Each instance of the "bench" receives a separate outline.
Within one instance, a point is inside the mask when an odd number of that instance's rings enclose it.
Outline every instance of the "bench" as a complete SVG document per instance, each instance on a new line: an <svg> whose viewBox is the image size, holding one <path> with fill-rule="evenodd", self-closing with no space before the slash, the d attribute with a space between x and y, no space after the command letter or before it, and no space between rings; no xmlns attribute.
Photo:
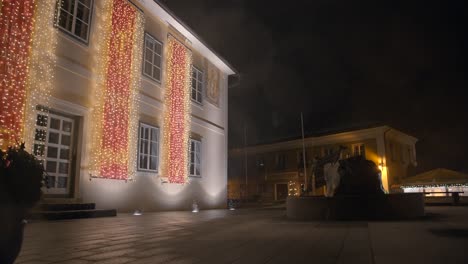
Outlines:
<svg viewBox="0 0 468 264"><path fill-rule="evenodd" d="M446 192L440 191L434 191L432 192L423 192L424 196L426 194L434 194L439 193L448 194L450 193L453 199L453 204L458 204L460 199L460 194L465 192L463 191L444 191Z"/></svg>

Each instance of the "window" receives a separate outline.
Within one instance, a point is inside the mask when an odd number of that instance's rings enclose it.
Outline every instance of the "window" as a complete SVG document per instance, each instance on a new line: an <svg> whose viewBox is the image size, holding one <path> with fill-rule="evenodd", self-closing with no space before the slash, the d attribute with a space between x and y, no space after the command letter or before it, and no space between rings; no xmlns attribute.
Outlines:
<svg viewBox="0 0 468 264"><path fill-rule="evenodd" d="M60 0L60 7L57 11L57 19L56 24L59 28L75 37L84 42L88 42L90 23L91 19L92 9L93 0Z"/></svg>
<svg viewBox="0 0 468 264"><path fill-rule="evenodd" d="M298 168L303 168L304 166L304 164L303 151L299 151L297 157L298 157L298 161L297 164ZM306 151L305 154L306 165L310 165L307 163L309 163L308 158L308 154Z"/></svg>
<svg viewBox="0 0 468 264"><path fill-rule="evenodd" d="M257 166L257 168L262 169L260 168L264 168L265 165L264 158L262 157L257 157L257 162L256 160Z"/></svg>
<svg viewBox="0 0 468 264"><path fill-rule="evenodd" d="M257 193L260 194L265 192L266 191L265 186L265 184L257 184Z"/></svg>
<svg viewBox="0 0 468 264"><path fill-rule="evenodd" d="M191 176L201 176L201 141L200 141L192 139L190 141L190 155L189 174Z"/></svg>
<svg viewBox="0 0 468 264"><path fill-rule="evenodd" d="M203 83L204 83L203 76L203 72L196 68L197 67L192 66L192 90L191 99L196 102L201 104L202 103L202 99Z"/></svg>
<svg viewBox="0 0 468 264"><path fill-rule="evenodd" d="M323 157L328 156L333 154L333 149L331 148L324 148L322 149L323 151Z"/></svg>
<svg viewBox="0 0 468 264"><path fill-rule="evenodd" d="M280 170L284 170L286 167L286 158L285 154L277 154L275 158L275 165L276 169Z"/></svg>
<svg viewBox="0 0 468 264"><path fill-rule="evenodd" d="M162 53L162 43L158 41L154 38L148 34L145 34L144 62L143 71L144 75L158 82L161 82L161 75Z"/></svg>
<svg viewBox="0 0 468 264"><path fill-rule="evenodd" d="M405 164L407 161L406 153L407 153L405 149L405 147L402 143L402 145L400 145L400 159L401 163Z"/></svg>
<svg viewBox="0 0 468 264"><path fill-rule="evenodd" d="M365 148L364 144L356 144L352 145L353 156L363 156L361 157L365 158Z"/></svg>
<svg viewBox="0 0 468 264"><path fill-rule="evenodd" d="M159 129L155 127L144 124L140 124L139 135L139 140L138 163L138 170L145 171L158 172L159 143Z"/></svg>
<svg viewBox="0 0 468 264"><path fill-rule="evenodd" d="M395 161L395 151L394 144L392 143L390 143L389 146L391 158L392 161Z"/></svg>

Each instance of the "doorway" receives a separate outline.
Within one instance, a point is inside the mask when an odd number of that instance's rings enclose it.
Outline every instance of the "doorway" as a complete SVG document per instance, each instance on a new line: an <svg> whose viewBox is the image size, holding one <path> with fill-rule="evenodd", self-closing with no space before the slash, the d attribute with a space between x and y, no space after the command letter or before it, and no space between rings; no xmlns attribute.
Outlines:
<svg viewBox="0 0 468 264"><path fill-rule="evenodd" d="M285 183L278 183L280 184L275 184L275 197L277 201L281 200L285 200L287 198L288 194L288 185Z"/></svg>
<svg viewBox="0 0 468 264"><path fill-rule="evenodd" d="M73 117L57 113L52 111L46 114L40 112L37 118L34 147L34 153L38 156L42 156L46 173L47 183L48 188L43 189L45 195L53 195L68 196L72 194L71 191L74 181L74 171L76 156L76 137L77 119Z"/></svg>

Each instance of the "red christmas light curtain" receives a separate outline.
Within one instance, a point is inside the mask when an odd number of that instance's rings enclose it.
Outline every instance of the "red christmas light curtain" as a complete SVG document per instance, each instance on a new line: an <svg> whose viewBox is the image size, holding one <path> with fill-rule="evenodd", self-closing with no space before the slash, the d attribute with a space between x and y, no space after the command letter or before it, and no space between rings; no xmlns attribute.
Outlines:
<svg viewBox="0 0 468 264"><path fill-rule="evenodd" d="M100 51L100 65L103 82L97 84L96 105L94 111L94 120L95 124L93 137L94 143L94 156L91 167L93 176L105 178L125 180L131 178L134 173L135 165L134 161L136 141L136 124L137 120L134 116L136 112L137 102L136 96L137 92L139 66L141 63L140 59L143 29L143 21L142 14L126 0L109 0L103 11L108 13L109 21L103 19L104 23L110 23L102 27L105 28L103 45Z"/></svg>
<svg viewBox="0 0 468 264"><path fill-rule="evenodd" d="M181 184L186 183L188 175L188 155L190 122L190 83L192 56L191 51L172 36L168 36L166 55L167 63L166 77L164 125L163 134L163 148L162 171L163 177L167 177L169 182Z"/></svg>
<svg viewBox="0 0 468 264"><path fill-rule="evenodd" d="M130 85L130 78L124 78L131 74L131 64L133 41L133 35L136 11L124 1L114 1L114 5L112 21L112 30L110 42L109 63L107 76L103 119L105 132L102 142L102 148L104 152L111 155L103 161L100 172L100 176L122 179L126 179L128 174L126 162L122 162L127 154L128 143L127 136L129 128L129 109L131 88Z"/></svg>
<svg viewBox="0 0 468 264"><path fill-rule="evenodd" d="M27 83L32 37L34 25L35 1L21 0L4 0L1 5L0 26L0 148L5 148L9 145L13 145L22 141L22 135L24 127L25 104L27 95Z"/></svg>

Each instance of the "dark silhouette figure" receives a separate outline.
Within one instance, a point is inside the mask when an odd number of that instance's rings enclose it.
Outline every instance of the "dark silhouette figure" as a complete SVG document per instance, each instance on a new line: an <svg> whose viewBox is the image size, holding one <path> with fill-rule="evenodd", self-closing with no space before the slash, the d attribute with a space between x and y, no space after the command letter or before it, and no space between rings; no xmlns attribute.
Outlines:
<svg viewBox="0 0 468 264"><path fill-rule="evenodd" d="M376 165L376 164L371 161L367 160L361 156L357 156L339 161L340 165L337 172L340 174L340 183L335 193L336 196L343 195L374 195L385 194L385 193L382 187L381 176L381 172Z"/></svg>

